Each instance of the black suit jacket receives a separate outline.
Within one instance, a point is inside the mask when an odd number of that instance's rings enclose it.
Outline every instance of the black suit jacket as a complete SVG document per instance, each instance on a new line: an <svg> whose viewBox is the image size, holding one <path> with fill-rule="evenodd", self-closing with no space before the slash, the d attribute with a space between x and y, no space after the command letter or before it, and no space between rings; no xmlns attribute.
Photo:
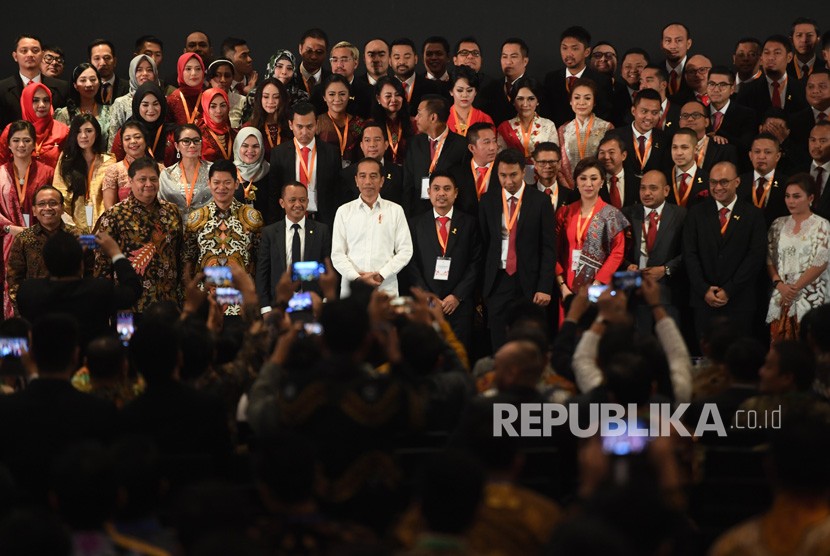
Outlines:
<svg viewBox="0 0 830 556"><path fill-rule="evenodd" d="M754 110L755 114L761 119L764 114L772 105L769 86L766 78L759 78L749 83L742 85L739 94L737 95L736 102ZM799 81L787 79L787 87L783 110L789 115L795 114L808 106L805 99L805 93L804 86Z"/></svg>
<svg viewBox="0 0 830 556"><path fill-rule="evenodd" d="M427 134L422 133L413 137L407 145L407 152L404 167L404 202L403 207L407 215L412 216L432 209L429 200L421 200L421 180L430 174L429 170L431 163L429 142ZM468 151L466 138L448 130L446 138L433 172L448 172L454 166L466 159Z"/></svg>
<svg viewBox="0 0 830 556"><path fill-rule="evenodd" d="M623 168L624 184L623 207L627 207L639 202L639 191L641 178L631 171ZM607 177L601 188L599 194L603 201L610 204L610 177Z"/></svg>
<svg viewBox="0 0 830 556"><path fill-rule="evenodd" d="M516 116L517 113L512 101L505 92L505 79L503 76L498 79L493 79L485 84L482 84L474 102L474 106L482 110L493 119L495 126L499 125L503 122Z"/></svg>
<svg viewBox="0 0 830 556"><path fill-rule="evenodd" d="M729 106L723 118L720 126L715 134L726 138L729 142L729 144L734 146L740 162L743 163L744 159L749 160L747 154L754 138L758 127L758 117L752 109L732 101L730 101ZM713 118L711 118L713 127L714 123ZM712 126L709 131L714 131Z"/></svg>
<svg viewBox="0 0 830 556"><path fill-rule="evenodd" d="M679 122L680 110L682 105L667 99L667 106L666 113L663 117L662 127L657 128L668 134L670 140L672 134L679 128ZM629 103L628 108L620 125L616 127L621 127L630 126L633 121L633 116L631 113L631 104Z"/></svg>
<svg viewBox="0 0 830 556"><path fill-rule="evenodd" d="M418 79L422 78L432 84L436 94L439 94L445 98L451 105L453 101L450 91L451 88L450 81L443 81L431 79L427 77L425 72L418 74ZM416 105L415 111L410 110L413 115L417 109Z"/></svg>
<svg viewBox="0 0 830 556"><path fill-rule="evenodd" d="M414 116L423 97L428 94L436 94L446 98L446 94L441 86L421 75L416 74L413 83L411 96L409 96L408 103L410 114Z"/></svg>
<svg viewBox="0 0 830 556"><path fill-rule="evenodd" d="M443 255L438 238L435 220L431 212L423 214L413 219L410 227L413 244L413 255L408 267L411 284L436 294L442 299L451 294L464 302L473 302L473 296L480 270L481 256L481 245L477 223L474 217L455 209L450 224L446 254ZM436 258L443 256L451 258L449 280L434 280Z"/></svg>
<svg viewBox="0 0 830 556"><path fill-rule="evenodd" d="M317 150L315 165L317 178L316 183L318 220L329 225L333 223L334 216L339 198L341 162L339 150L335 147L316 138L315 143ZM275 207L276 220L284 217L284 210L278 205L282 185L290 181L299 181L296 169L296 151L294 141L289 141L276 146L271 152L268 198L273 200L270 205Z"/></svg>
<svg viewBox="0 0 830 556"><path fill-rule="evenodd" d="M677 277L682 269L682 236L683 224L686 217L686 209L670 203L665 203L661 215L656 238L653 248L648 257L647 266L652 267L667 266L672 276L666 275L660 280L661 288L661 303L672 304L672 294L671 289L672 277ZM639 266L643 229L646 208L639 203L623 208L624 214L631 224L631 229L630 239L626 244L625 258L620 270L626 269L629 265Z"/></svg>
<svg viewBox="0 0 830 556"><path fill-rule="evenodd" d="M284 219L262 228L256 270L256 286L261 306L272 306L274 302L275 290L277 284L286 270L286 223ZM316 261L323 262L331 254L331 232L329 226L306 218L306 229L303 254L303 261ZM319 288L314 284L308 289L319 292Z"/></svg>
<svg viewBox="0 0 830 556"><path fill-rule="evenodd" d="M714 165L725 160L731 162L737 166L738 162L735 147L730 144L721 145L710 139L707 146L705 155L703 160L702 169L708 173Z"/></svg>
<svg viewBox="0 0 830 556"><path fill-rule="evenodd" d="M814 200L813 208L813 212L826 219L830 219L830 177L825 172L824 179L824 184L817 184L818 191L823 187L822 195L818 199ZM802 166L801 171L810 172L812 163L811 161Z"/></svg>
<svg viewBox="0 0 830 556"><path fill-rule="evenodd" d="M623 128L615 129L613 132L624 141L628 154L624 164L627 173L631 173L638 176L642 176L646 172L652 170L660 170L667 174L667 170L671 167L671 141L670 137L667 133L657 129L652 130L652 137L651 148L649 156L644 167L642 170L635 152L636 144L631 124Z"/></svg>
<svg viewBox="0 0 830 556"><path fill-rule="evenodd" d="M808 106L807 108L791 115L788 122L791 131L788 138L791 142L793 146L793 152L787 153L796 160L798 165L803 165L804 161L810 161L808 145L809 139L809 135L816 123L812 108Z"/></svg>
<svg viewBox="0 0 830 556"><path fill-rule="evenodd" d="M708 199L709 193L708 172L700 168L697 168L695 175L691 177L692 183L692 189L687 199L685 207L688 210L693 206L702 202ZM674 189L674 185L672 181L672 177L675 171L675 167L673 165L666 174L667 181L670 188L670 192L666 199L668 203L677 205L678 201L675 196ZM679 189L679 179L678 181L678 191Z"/></svg>
<svg viewBox="0 0 830 556"><path fill-rule="evenodd" d="M382 198L393 202L403 206L404 193L403 192L403 170L396 164L384 161L383 170L384 180L381 193ZM344 204L358 198L359 192L357 188L355 179L358 165L356 163L344 168L341 172L341 188L338 205L338 208Z"/></svg>
<svg viewBox="0 0 830 556"><path fill-rule="evenodd" d="M668 80L666 94L673 102L679 106L691 99L695 97L693 92L686 82L684 73L685 67L685 63L682 68L678 66L676 69L678 73L678 80L679 86L677 90L673 92L669 89L670 83L671 82L670 71L667 65L667 60L664 59L656 63L665 71ZM686 59L686 63L688 63L688 56Z"/></svg>
<svg viewBox="0 0 830 556"><path fill-rule="evenodd" d="M785 181L786 177L780 172L776 170L773 176L766 204L763 210L767 229L776 218L789 215L789 211L786 206L784 198L785 190ZM752 193L755 187L754 178L754 172L748 172L740 176L740 183L737 192L739 198L752 204Z"/></svg>
<svg viewBox="0 0 830 556"><path fill-rule="evenodd" d="M370 118L371 109L375 101L374 88L364 79L360 79L355 76L350 87L349 100L347 108L347 114L356 115L366 119ZM323 83L315 85L310 96L310 101L314 105L316 114L324 114L328 109L323 97Z"/></svg>
<svg viewBox="0 0 830 556"><path fill-rule="evenodd" d="M723 288L730 299L724 308L728 311L752 311L757 303L755 289L759 272L766 259L766 232L763 213L753 205L739 199L735 203L726 232L722 235L716 202L711 198L691 208L685 221L683 236L683 255L689 278L691 291L690 306L699 308L708 307L704 299L705 292L712 286Z"/></svg>
<svg viewBox="0 0 830 556"><path fill-rule="evenodd" d="M552 294L554 289L555 275L556 246L554 212L549 201L545 195L534 188L525 186L522 204L516 227L517 271L516 276L524 296L530 300L536 292ZM502 223L503 215L502 194L499 190L498 194L489 194L482 197L479 208L479 222L484 250L484 270L483 293L485 297L491 293L501 264Z"/></svg>
<svg viewBox="0 0 830 556"><path fill-rule="evenodd" d="M632 117L631 113L632 99L628 89L628 84L622 79L618 79L613 87L612 96L612 122L616 128L623 127L631 122Z"/></svg>
<svg viewBox="0 0 830 556"><path fill-rule="evenodd" d="M0 83L0 128L4 128L10 122L21 119L22 115L20 105L23 83L20 75L16 72L13 76L3 79ZM70 86L68 82L41 75L42 83L48 87L52 94L52 102L55 109L66 105L66 102L70 95Z"/></svg>
<svg viewBox="0 0 830 556"><path fill-rule="evenodd" d="M455 208L467 213L477 219L479 201L476 189L475 179L471 169L470 156L462 162L454 166L449 172L454 178L458 187L458 196L454 204ZM485 195L494 191L500 191L501 189L497 174L494 169L491 173L487 189Z"/></svg>
<svg viewBox="0 0 830 556"><path fill-rule="evenodd" d="M544 81L544 99L540 106L540 110L543 116L554 121L558 127L574 118L574 113L570 106L570 93L567 88L567 80L565 76L565 69L564 67L546 74ZM611 82L607 75L597 72L589 66L584 71L582 77L593 81L597 84L598 93L595 102L595 112L597 116L608 121L612 119L611 97L612 93Z"/></svg>

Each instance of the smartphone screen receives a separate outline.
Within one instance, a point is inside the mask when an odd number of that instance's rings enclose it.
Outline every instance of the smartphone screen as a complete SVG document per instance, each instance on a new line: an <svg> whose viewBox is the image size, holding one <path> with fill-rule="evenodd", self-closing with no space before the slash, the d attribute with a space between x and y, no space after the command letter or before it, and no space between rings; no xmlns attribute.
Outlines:
<svg viewBox="0 0 830 556"><path fill-rule="evenodd" d="M294 313L312 310L312 303L311 294L308 292L298 292L289 300L286 312Z"/></svg>
<svg viewBox="0 0 830 556"><path fill-rule="evenodd" d="M9 357L20 358L25 351L28 351L28 339L24 337L2 337L0 340L0 357Z"/></svg>
<svg viewBox="0 0 830 556"><path fill-rule="evenodd" d="M127 346L135 330L134 325L133 312L118 312L116 318L116 330L124 346Z"/></svg>
<svg viewBox="0 0 830 556"><path fill-rule="evenodd" d="M232 276L230 267L224 266L211 266L203 268L203 271L205 275L205 284L209 286L228 288L232 287Z"/></svg>
<svg viewBox="0 0 830 556"><path fill-rule="evenodd" d="M591 303L596 303L600 295L607 289L608 289L608 285L598 284L600 285L593 285L589 286L588 291L588 298Z"/></svg>
<svg viewBox="0 0 830 556"><path fill-rule="evenodd" d="M292 269L292 281L297 281L308 282L318 280L321 274L324 274L326 270L325 265L317 261L304 261L300 262L294 262Z"/></svg>
<svg viewBox="0 0 830 556"><path fill-rule="evenodd" d="M624 290L626 291L640 288L642 284L642 275L640 271L620 271L613 274L613 282L615 290Z"/></svg>
<svg viewBox="0 0 830 556"><path fill-rule="evenodd" d="M227 287L217 287L216 292L216 300L221 305L237 305L242 303L242 296L238 289Z"/></svg>
<svg viewBox="0 0 830 556"><path fill-rule="evenodd" d="M83 235L79 236L79 241L82 247L89 249L95 249L99 247L96 241L96 236L91 234L86 234L88 235Z"/></svg>

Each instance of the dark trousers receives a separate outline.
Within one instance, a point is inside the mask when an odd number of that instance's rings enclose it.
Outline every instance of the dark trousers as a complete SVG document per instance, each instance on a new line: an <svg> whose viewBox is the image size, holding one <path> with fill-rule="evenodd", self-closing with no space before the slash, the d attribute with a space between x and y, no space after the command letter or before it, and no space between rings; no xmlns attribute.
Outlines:
<svg viewBox="0 0 830 556"><path fill-rule="evenodd" d="M507 310L513 301L522 297L522 293L517 274L510 276L503 270L499 270L496 275L494 286L486 300L488 316L488 325L490 330L493 354L505 343L506 336Z"/></svg>
<svg viewBox="0 0 830 556"><path fill-rule="evenodd" d="M742 336L748 336L751 334L753 321L755 314L755 310L731 310L728 305L718 308L707 306L694 308L696 337L699 343L709 329L712 321L718 318L728 318L731 327Z"/></svg>
<svg viewBox="0 0 830 556"><path fill-rule="evenodd" d="M459 341L463 343L465 348L470 355L471 353L472 332L474 305L472 299L464 299L451 315L445 315L446 320L450 325Z"/></svg>

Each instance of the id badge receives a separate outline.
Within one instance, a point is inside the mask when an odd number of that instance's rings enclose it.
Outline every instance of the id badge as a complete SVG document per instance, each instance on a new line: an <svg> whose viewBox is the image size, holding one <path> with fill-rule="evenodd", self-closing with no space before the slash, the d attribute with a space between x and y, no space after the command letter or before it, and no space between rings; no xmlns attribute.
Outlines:
<svg viewBox="0 0 830 556"><path fill-rule="evenodd" d="M30 223L30 215L27 213L23 213L22 216L23 216L24 224L25 227L29 227Z"/></svg>
<svg viewBox="0 0 830 556"><path fill-rule="evenodd" d="M535 166L531 164L527 164L525 168L525 176L524 174L525 183L529 184L531 183L535 183L536 180L535 175Z"/></svg>
<svg viewBox="0 0 830 556"><path fill-rule="evenodd" d="M91 205L87 205L86 207L85 205L86 218L87 224L89 228L92 228L94 224L93 213L93 209L95 208Z"/></svg>
<svg viewBox="0 0 830 556"><path fill-rule="evenodd" d="M434 280L441 280L445 281L449 279L449 275L451 264L451 258L445 257L437 257L434 276Z"/></svg>
<svg viewBox="0 0 830 556"><path fill-rule="evenodd" d="M430 182L430 178L431 177L427 176L422 178L421 185L421 194L420 199L425 200L429 200L429 194L428 194Z"/></svg>
<svg viewBox="0 0 830 556"><path fill-rule="evenodd" d="M571 270L575 272L578 271L581 255L581 249L572 249L572 257Z"/></svg>
<svg viewBox="0 0 830 556"><path fill-rule="evenodd" d="M341 160L341 165L344 169L350 166L351 165L351 161L349 160Z"/></svg>

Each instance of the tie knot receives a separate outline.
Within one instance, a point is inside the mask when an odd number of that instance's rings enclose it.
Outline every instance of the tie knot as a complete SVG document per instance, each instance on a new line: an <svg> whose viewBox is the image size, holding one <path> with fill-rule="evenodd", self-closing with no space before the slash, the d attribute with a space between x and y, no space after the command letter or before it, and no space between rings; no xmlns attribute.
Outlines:
<svg viewBox="0 0 830 556"><path fill-rule="evenodd" d="M637 139L640 145L644 145L646 139L644 135L640 135Z"/></svg>
<svg viewBox="0 0 830 556"><path fill-rule="evenodd" d="M618 182L618 179L616 175L610 177L610 181L612 185L612 186L616 186Z"/></svg>
<svg viewBox="0 0 830 556"><path fill-rule="evenodd" d="M827 118L827 114L824 112L820 112L817 117L817 118L819 121L826 120Z"/></svg>
<svg viewBox="0 0 830 556"><path fill-rule="evenodd" d="M301 152L305 155L306 155L310 152L310 148L306 146L305 146L301 148Z"/></svg>
<svg viewBox="0 0 830 556"><path fill-rule="evenodd" d="M450 219L446 216L439 216L437 219L440 225L442 226L446 226Z"/></svg>
<svg viewBox="0 0 830 556"><path fill-rule="evenodd" d="M721 217L726 217L727 213L728 215L729 209L726 207L722 207L719 212Z"/></svg>
<svg viewBox="0 0 830 556"><path fill-rule="evenodd" d="M772 88L776 90L780 88L780 83L777 81L773 81L772 84Z"/></svg>
<svg viewBox="0 0 830 556"><path fill-rule="evenodd" d="M297 231L300 229L300 225L297 223L293 223L291 227L292 230Z"/></svg>
<svg viewBox="0 0 830 556"><path fill-rule="evenodd" d="M477 168L476 169L476 170L479 175L479 176L483 176L487 171L489 169L485 166L482 166Z"/></svg>
<svg viewBox="0 0 830 556"><path fill-rule="evenodd" d="M810 69L809 66L810 65L804 64L802 67L802 73L807 74L808 74Z"/></svg>
<svg viewBox="0 0 830 556"><path fill-rule="evenodd" d="M546 187L544 191L545 194L549 196L552 196L552 188L548 187Z"/></svg>
<svg viewBox="0 0 830 556"><path fill-rule="evenodd" d="M656 209L652 209L652 210L649 215L649 218L651 222L655 222L659 219L659 215Z"/></svg>

